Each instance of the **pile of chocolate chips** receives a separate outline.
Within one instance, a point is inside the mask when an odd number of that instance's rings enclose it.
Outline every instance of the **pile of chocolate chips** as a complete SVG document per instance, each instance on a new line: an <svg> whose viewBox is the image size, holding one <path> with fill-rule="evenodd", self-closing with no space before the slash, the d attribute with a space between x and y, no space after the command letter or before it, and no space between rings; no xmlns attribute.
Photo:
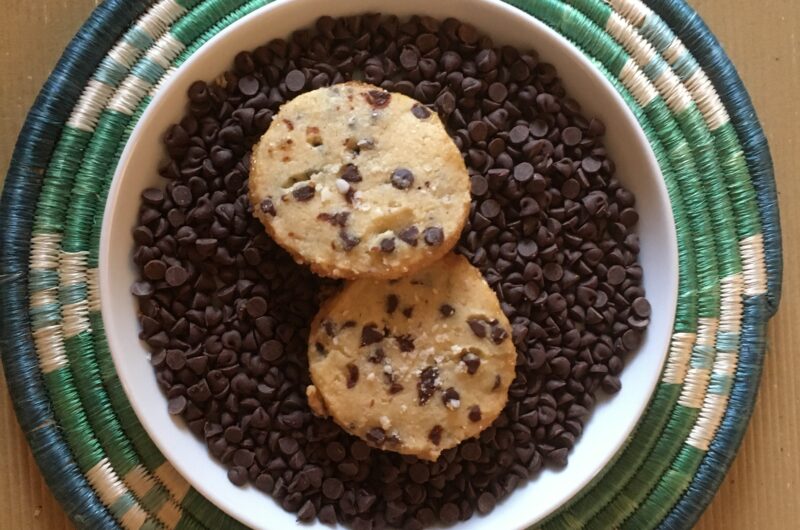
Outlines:
<svg viewBox="0 0 800 530"><path fill-rule="evenodd" d="M142 276L131 288L141 307L141 336L153 351L152 362L172 414L183 416L191 429L228 468L230 480L238 486L250 481L304 521L342 522L356 529L421 528L435 523L450 524L487 512L545 465L564 466L592 408L597 391L618 392L625 356L638 348L651 311L643 292L633 195L618 183L602 142L604 124L581 115L578 103L568 98L554 68L532 53L495 45L471 25L416 16L406 21L376 14L337 19L321 17L313 28L235 56L234 68L214 83L197 82L189 88L189 112L163 138L170 160L161 169L167 187L143 192L134 259ZM281 105L301 92L355 78L409 95L438 112L464 155L471 176L473 198L470 216L457 250L478 266L496 292L512 324L519 362L506 409L482 435L444 453L436 463L371 448L330 421L312 416L304 392L309 380L306 353L308 327L322 297L336 285L295 264L267 235L253 215L246 195L249 152Z"/></svg>

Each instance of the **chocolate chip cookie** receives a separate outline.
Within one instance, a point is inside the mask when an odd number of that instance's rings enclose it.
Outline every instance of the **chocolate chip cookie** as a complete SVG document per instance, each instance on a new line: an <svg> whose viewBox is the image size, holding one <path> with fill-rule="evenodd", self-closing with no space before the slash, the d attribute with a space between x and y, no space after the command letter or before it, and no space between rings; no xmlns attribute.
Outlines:
<svg viewBox="0 0 800 530"><path fill-rule="evenodd" d="M461 256L450 254L437 263L400 280L359 279L346 285L343 290L325 303L312 324L308 354L312 383L306 391L311 406L319 415L329 415L346 430L361 437L372 446L433 460L444 450L478 434L492 423L506 404L508 388L515 374L516 351L510 336L510 326L495 295L478 271Z"/></svg>
<svg viewBox="0 0 800 530"><path fill-rule="evenodd" d="M412 98L358 82L349 82L306 93L283 105L253 152L249 192L254 211L272 237L301 263L307 264L319 275L340 278L396 278L418 270L442 257L453 247L463 228L470 206L470 181L461 155L436 114Z"/></svg>

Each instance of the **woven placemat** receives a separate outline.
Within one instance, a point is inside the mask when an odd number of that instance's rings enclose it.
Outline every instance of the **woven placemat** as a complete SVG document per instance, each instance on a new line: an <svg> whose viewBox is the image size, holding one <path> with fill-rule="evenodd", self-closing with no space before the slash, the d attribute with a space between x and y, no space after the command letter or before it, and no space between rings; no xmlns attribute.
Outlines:
<svg viewBox="0 0 800 530"><path fill-rule="evenodd" d="M5 310L0 336L5 371L19 421L49 486L77 526L108 528L235 528L241 526L193 490L156 449L133 413L115 372L103 331L97 287L98 243L106 194L119 157L130 132L162 80L218 31L269 1L265 0L108 0L94 12L67 49L32 108L20 136L5 185L0 212L0 299ZM509 0L511 4L535 16L575 43L612 82L639 120L655 152L668 189L676 222L680 267L675 326L664 372L649 406L630 441L601 476L541 525L547 528L686 527L694 522L713 496L733 458L751 413L763 364L765 326L780 298L781 242L772 166L765 138L747 94L732 64L696 13L681 0Z"/></svg>

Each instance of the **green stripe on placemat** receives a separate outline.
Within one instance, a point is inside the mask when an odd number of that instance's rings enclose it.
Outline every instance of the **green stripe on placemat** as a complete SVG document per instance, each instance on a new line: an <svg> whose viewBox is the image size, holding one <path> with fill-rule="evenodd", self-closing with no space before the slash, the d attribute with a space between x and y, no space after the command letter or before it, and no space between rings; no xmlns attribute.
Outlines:
<svg viewBox="0 0 800 530"><path fill-rule="evenodd" d="M770 218L757 191L770 192L769 183L753 182L753 161L766 155L742 149L743 135L689 46L683 46L668 25L639 0L512 0L508 2L538 18L577 45L616 87L639 121L661 168L675 219L679 258L679 289L674 328L664 372L647 409L625 447L590 485L542 525L548 528L646 528L656 526L693 492L692 485L700 472L707 473L709 449L732 441L717 438L718 428L741 430L748 417L726 418L733 394L752 396L761 364L740 364L741 347L758 348L764 317L758 309L771 281L765 259L762 219ZM114 369L102 324L96 272L103 211L112 175L129 136L161 81L221 30L269 0L163 0L151 6L100 63L80 98L71 102L72 113L47 160L42 188L29 212L33 228L26 279L31 297L27 316L41 371L49 398L69 453L107 511L125 528L239 528L238 524L187 485L147 436L129 404Z"/></svg>

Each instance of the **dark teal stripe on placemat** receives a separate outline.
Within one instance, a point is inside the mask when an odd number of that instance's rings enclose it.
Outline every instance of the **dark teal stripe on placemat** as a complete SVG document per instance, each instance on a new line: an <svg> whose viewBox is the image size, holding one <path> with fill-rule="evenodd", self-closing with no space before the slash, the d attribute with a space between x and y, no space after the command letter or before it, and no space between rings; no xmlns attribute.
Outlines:
<svg viewBox="0 0 800 530"><path fill-rule="evenodd" d="M29 319L27 289L28 255L35 203L39 193L44 172L62 128L89 78L109 49L133 20L142 14L149 4L146 0L108 0L97 8L68 46L36 100L22 128L5 182L0 211L0 301L5 310L0 321L0 343L6 379L19 423L27 438L44 478L70 518L80 528L113 528L117 525L80 472L54 421L49 399L38 373L38 360L33 344Z"/></svg>

